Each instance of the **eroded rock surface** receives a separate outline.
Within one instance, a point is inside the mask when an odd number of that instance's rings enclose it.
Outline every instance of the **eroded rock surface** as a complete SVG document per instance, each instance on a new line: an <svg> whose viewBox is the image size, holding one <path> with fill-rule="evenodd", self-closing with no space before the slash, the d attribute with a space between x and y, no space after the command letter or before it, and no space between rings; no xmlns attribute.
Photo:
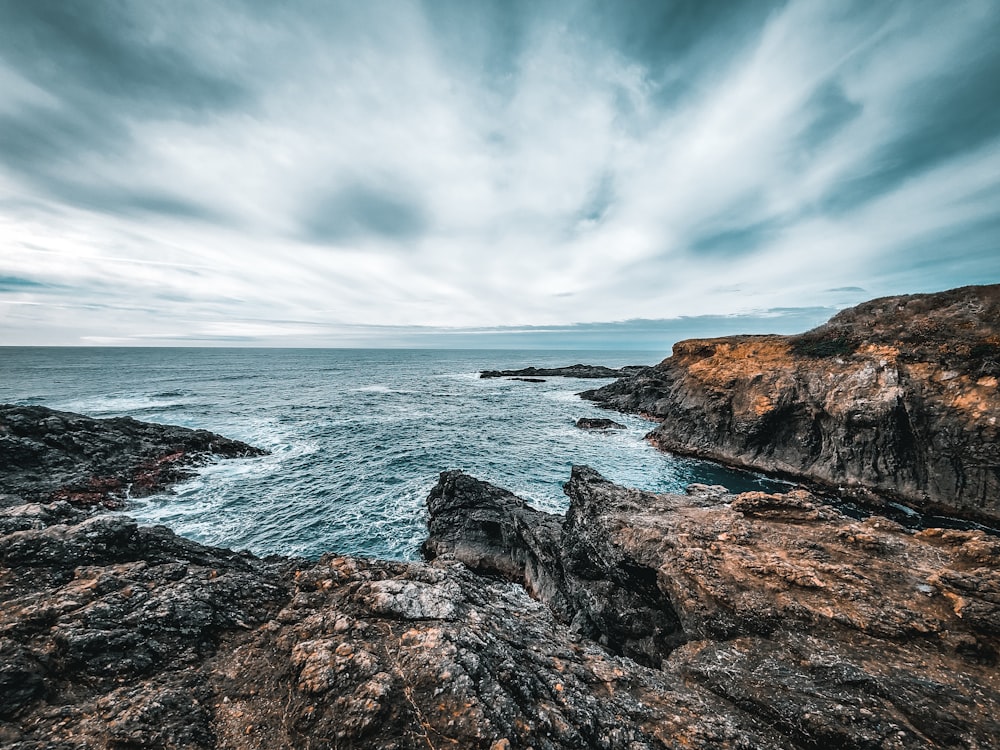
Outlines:
<svg viewBox="0 0 1000 750"><path fill-rule="evenodd" d="M914 533L878 516L861 522L845 517L806 492L728 494L724 488L692 485L687 496L651 494L616 486L586 467L576 467L566 489L572 503L565 520L533 510L508 493L457 472L445 473L429 499L431 535L425 547L427 554L455 558L480 571L522 582L575 631L660 669L675 684L711 692L726 701L726 715L757 715L789 744L804 748L860 748L991 747L1000 732L1000 571L1000 541L981 532L932 529Z"/></svg>
<svg viewBox="0 0 1000 750"><path fill-rule="evenodd" d="M661 422L647 437L661 449L804 480L863 498L871 493L895 498L921 510L961 515L995 525L1000 522L1000 285L958 288L944 293L883 298L843 311L819 328L797 336L740 336L679 342L669 359L610 385L581 395L610 408L643 414Z"/></svg>
<svg viewBox="0 0 1000 750"><path fill-rule="evenodd" d="M749 713L735 709L711 690L683 685L672 676L608 652L592 642L575 638L544 604L530 598L523 587L473 574L459 562L399 563L331 556L313 562L275 558L265 561L184 541L162 527L144 528L121 516L92 516L65 503L17 507L0 512L0 744L13 750L79 748L526 748L792 748L786 737Z"/></svg>
<svg viewBox="0 0 1000 750"><path fill-rule="evenodd" d="M96 419L73 413L56 411L40 406L0 405L0 507L29 502L63 500L82 506L120 507L126 495L137 497L153 494L194 475L193 469L216 457L230 458L264 455L266 451L207 431L141 422L130 418Z"/></svg>
<svg viewBox="0 0 1000 750"><path fill-rule="evenodd" d="M124 516L97 515L63 502L0 509L0 745L21 750L77 748L622 748L989 748L999 735L1000 541L979 532L940 531L908 532L885 519L853 522L805 493L728 495L722 487L692 486L689 496L655 495L619 487L580 466L566 487L572 503L566 519L532 510L519 497L458 472L445 472L429 498L432 530L425 549L432 562L403 563L330 556L314 561L249 556L185 541L162 527L144 528Z"/></svg>

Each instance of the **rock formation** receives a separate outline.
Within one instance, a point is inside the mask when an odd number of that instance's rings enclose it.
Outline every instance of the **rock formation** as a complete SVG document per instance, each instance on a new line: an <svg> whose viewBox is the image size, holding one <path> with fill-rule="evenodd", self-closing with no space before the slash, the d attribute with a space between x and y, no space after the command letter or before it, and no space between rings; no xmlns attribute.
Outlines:
<svg viewBox="0 0 1000 750"><path fill-rule="evenodd" d="M126 496L138 497L161 492L172 484L193 476L193 469L216 457L228 458L264 455L266 451L207 431L141 422L130 418L96 419L37 406L0 405L0 507L28 502L66 500L76 505L100 505L111 508L121 507Z"/></svg>
<svg viewBox="0 0 1000 750"><path fill-rule="evenodd" d="M679 342L670 358L605 387L580 394L609 408L643 414L661 422L648 436L653 444L667 451L704 458L739 467L804 480L828 490L845 490L861 497L889 497L925 511L955 514L997 525L1000 521L1000 390L1000 285L962 288L943 293L883 298L841 312L820 328L797 336L740 336Z"/></svg>
<svg viewBox="0 0 1000 750"><path fill-rule="evenodd" d="M615 378L626 377L642 370L645 366L625 366L621 368L611 368L599 365L575 364L570 366L555 368L541 368L531 367L515 370L485 370L480 372L480 378L497 378L506 377L521 380L528 378L559 377L569 377L593 379L598 378ZM534 379L527 382L536 382Z"/></svg>
<svg viewBox="0 0 1000 750"><path fill-rule="evenodd" d="M511 494L457 472L444 473L430 497L429 563L403 563L330 556L314 561L251 557L182 540L163 527L142 528L124 516L96 516L65 501L0 510L0 744L13 750L79 748L628 748L988 748L1000 734L1000 685L996 680L1000 629L1000 542L979 532L907 532L887 521L852 522L805 493L726 495L724 488L693 486L688 496L654 495L615 486L587 468L576 468L567 487L572 506L565 519L533 510Z"/></svg>
<svg viewBox="0 0 1000 750"><path fill-rule="evenodd" d="M331 556L313 562L278 558L262 560L181 540L163 527L142 528L123 516L93 516L64 502L7 509L0 512L0 743L11 750L90 748L481 748L793 748L783 735L749 713L736 710L710 690L678 684L672 675L640 665L578 638L519 586L478 576L458 562L398 563Z"/></svg>
<svg viewBox="0 0 1000 750"><path fill-rule="evenodd" d="M610 430L625 429L625 425L610 419L604 418L588 418L584 417L577 420L575 426L581 429L590 430Z"/></svg>
<svg viewBox="0 0 1000 750"><path fill-rule="evenodd" d="M459 560L478 572L522 583L574 632L660 671L669 683L724 699L723 715L734 718L757 716L788 745L803 748L990 747L1000 732L1000 682L996 681L1000 635L1000 540L978 531L909 531L879 516L860 522L847 518L802 490L773 495L757 492L731 496L721 487L692 485L687 496L652 494L615 486L587 467L577 467L565 489L572 502L565 519L533 510L509 493L455 471L444 474L428 500L431 518L425 554Z"/></svg>

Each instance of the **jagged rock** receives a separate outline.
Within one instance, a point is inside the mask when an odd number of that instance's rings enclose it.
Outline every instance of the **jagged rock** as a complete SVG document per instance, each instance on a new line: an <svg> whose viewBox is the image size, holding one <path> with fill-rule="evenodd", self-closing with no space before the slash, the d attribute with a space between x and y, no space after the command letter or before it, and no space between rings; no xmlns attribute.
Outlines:
<svg viewBox="0 0 1000 750"><path fill-rule="evenodd" d="M613 378L626 377L647 368L641 365L625 366L621 368L610 368L605 366L582 364L575 364L570 366L555 368L541 368L531 367L515 370L485 370L480 372L480 378L494 378L507 377L520 380L531 379L527 382L542 382L536 379L548 377L601 378Z"/></svg>
<svg viewBox="0 0 1000 750"><path fill-rule="evenodd" d="M195 475L192 468L203 465L214 457L232 458L264 455L266 451L207 431L140 422L130 418L96 419L37 406L0 405L0 507L18 505L26 502L62 500L81 506L121 507L126 496L140 497L162 491L171 485Z"/></svg>
<svg viewBox="0 0 1000 750"><path fill-rule="evenodd" d="M161 527L143 528L122 517L92 516L63 504L2 511L14 528L0 537L0 742L10 750L147 747L204 748L505 748L793 748L784 736L704 689L679 684L673 676L642 666L576 637L521 587L478 576L456 561L401 563L328 556L314 562L273 558L265 561L184 541Z"/></svg>
<svg viewBox="0 0 1000 750"><path fill-rule="evenodd" d="M1000 688L995 679L1000 638L1000 542L982 532L932 529L915 533L876 515L862 522L848 518L805 492L724 494L716 487L692 486L686 496L652 494L615 486L587 467L575 467L566 491L572 501L565 520L533 510L509 493L456 472L444 473L430 498L430 537L424 547L426 554L453 557L479 571L521 582L552 606L559 619L614 650L658 666L678 684L708 690L730 702L726 712L758 715L795 747L988 747L1000 730Z"/></svg>
<svg viewBox="0 0 1000 750"><path fill-rule="evenodd" d="M647 438L664 450L805 481L866 500L875 499L871 493L896 499L921 510L959 515L995 525L1000 521L1000 390L1000 285L958 288L944 293L883 298L841 312L823 326L799 336L743 336L678 342L669 359L610 385L580 394L609 408L644 414L660 422Z"/></svg>
<svg viewBox="0 0 1000 750"><path fill-rule="evenodd" d="M613 420L605 418L579 418L576 423L576 427L581 429L594 430L625 429L625 425L619 423Z"/></svg>

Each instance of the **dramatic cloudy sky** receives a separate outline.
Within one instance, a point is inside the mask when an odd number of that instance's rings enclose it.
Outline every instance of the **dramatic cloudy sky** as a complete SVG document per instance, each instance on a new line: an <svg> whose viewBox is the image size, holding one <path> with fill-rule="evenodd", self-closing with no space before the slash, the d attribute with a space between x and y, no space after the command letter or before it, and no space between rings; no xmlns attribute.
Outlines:
<svg viewBox="0 0 1000 750"><path fill-rule="evenodd" d="M840 307L876 296L1000 281L1000 8L996 1L605 2L360 2L0 0L0 344L577 345L659 345L664 335L809 328Z"/></svg>

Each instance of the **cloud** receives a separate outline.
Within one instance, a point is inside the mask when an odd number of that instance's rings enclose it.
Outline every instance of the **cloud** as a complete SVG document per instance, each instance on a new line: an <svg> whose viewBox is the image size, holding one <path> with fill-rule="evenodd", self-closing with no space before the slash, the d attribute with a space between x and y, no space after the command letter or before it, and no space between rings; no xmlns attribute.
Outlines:
<svg viewBox="0 0 1000 750"><path fill-rule="evenodd" d="M315 331L353 331L351 341L423 340L419 330L481 330L530 331L540 326L571 338L580 322L758 314L760 310L852 304L870 296L1000 280L1000 50L1000 10L993 2L937 3L687 2L586 3L465 2L117 3L71 4L43 1L0 5L0 277L32 280L45 286L0 284L4 340L54 343L167 334L198 341L326 340ZM154 311L114 319L119 309ZM295 321L272 335L272 321Z"/></svg>
<svg viewBox="0 0 1000 750"><path fill-rule="evenodd" d="M14 276L0 276L0 291L15 291L30 290L44 288L46 285L40 282L26 278Z"/></svg>
<svg viewBox="0 0 1000 750"><path fill-rule="evenodd" d="M305 220L306 236L308 240L321 243L336 243L370 237L400 242L416 240L423 232L427 222L423 209L414 196L407 196L396 187L383 188L362 183L356 183L339 187L323 198L312 208Z"/></svg>

